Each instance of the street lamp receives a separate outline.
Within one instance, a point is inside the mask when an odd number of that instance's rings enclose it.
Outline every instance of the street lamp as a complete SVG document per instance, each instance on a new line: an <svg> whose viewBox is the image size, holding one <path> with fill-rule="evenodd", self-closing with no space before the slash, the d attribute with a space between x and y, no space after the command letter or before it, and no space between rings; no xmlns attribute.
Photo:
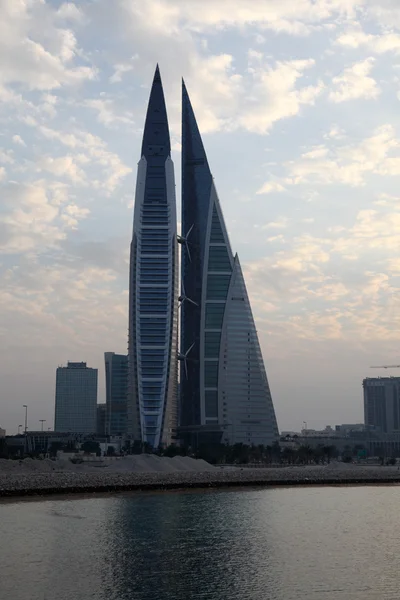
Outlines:
<svg viewBox="0 0 400 600"><path fill-rule="evenodd" d="M43 425L45 421L46 423L46 419L42 419L38 421L42 422L41 423L41 430L43 433Z"/></svg>
<svg viewBox="0 0 400 600"><path fill-rule="evenodd" d="M23 405L23 406L25 409L25 435L27 432L27 419L28 411L28 407L27 405Z"/></svg>

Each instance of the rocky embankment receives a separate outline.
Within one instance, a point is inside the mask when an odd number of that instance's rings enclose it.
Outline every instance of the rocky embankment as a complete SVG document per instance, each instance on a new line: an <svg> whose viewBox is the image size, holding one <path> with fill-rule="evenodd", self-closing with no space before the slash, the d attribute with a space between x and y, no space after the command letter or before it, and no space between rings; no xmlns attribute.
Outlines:
<svg viewBox="0 0 400 600"><path fill-rule="evenodd" d="M214 467L203 461L178 457L171 459L152 457L129 457L113 463L84 465L61 464L51 461L0 461L0 497L43 495L66 493L78 493L111 492L133 490L154 490L225 487L232 486L259 486L361 484L400 483L400 471L398 467L384 466L351 465L339 463L321 466L293 466L273 468L251 468Z"/></svg>

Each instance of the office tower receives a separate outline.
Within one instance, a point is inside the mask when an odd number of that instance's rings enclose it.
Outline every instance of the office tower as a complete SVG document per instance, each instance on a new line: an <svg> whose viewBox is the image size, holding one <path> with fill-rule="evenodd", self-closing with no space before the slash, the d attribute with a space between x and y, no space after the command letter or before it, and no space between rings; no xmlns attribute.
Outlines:
<svg viewBox="0 0 400 600"><path fill-rule="evenodd" d="M192 107L183 83L182 114L182 236L178 239L181 244L182 285L180 300L181 319L180 374L181 406L181 434L185 442L193 445L213 441L250 444L270 444L278 438L277 424L269 386L247 292L238 256L232 253L218 197Z"/></svg>
<svg viewBox="0 0 400 600"><path fill-rule="evenodd" d="M128 430L133 439L154 447L169 445L175 435L177 424L177 411L178 277L178 256L176 234L176 211L174 169L170 154L170 141L168 123L163 91L159 70L157 66L151 90L144 130L141 158L138 164L130 263L129 328L128 357L129 365Z"/></svg>
<svg viewBox="0 0 400 600"><path fill-rule="evenodd" d="M97 426L96 431L97 435L102 436L106 435L106 404L102 403L97 405Z"/></svg>
<svg viewBox="0 0 400 600"><path fill-rule="evenodd" d="M366 428L375 429L384 433L391 433L400 429L400 377L377 377L375 378L366 378L363 380L364 400L364 420Z"/></svg>
<svg viewBox="0 0 400 600"><path fill-rule="evenodd" d="M56 373L55 421L55 431L60 432L66 432L86 434L95 434L97 427L97 394L98 370L87 367L85 362L68 362L66 367L58 367Z"/></svg>
<svg viewBox="0 0 400 600"><path fill-rule="evenodd" d="M106 398L106 423L105 430L107 435L116 436L120 436L127 433L127 403L128 381L128 356L117 354L113 352L107 352L104 354L105 360Z"/></svg>

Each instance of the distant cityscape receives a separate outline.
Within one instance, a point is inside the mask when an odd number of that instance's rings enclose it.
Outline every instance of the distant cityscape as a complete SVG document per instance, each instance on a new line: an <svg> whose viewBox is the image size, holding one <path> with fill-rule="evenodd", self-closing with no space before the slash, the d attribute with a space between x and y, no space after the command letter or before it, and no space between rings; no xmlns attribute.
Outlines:
<svg viewBox="0 0 400 600"><path fill-rule="evenodd" d="M20 425L18 435L6 436L6 431L0 428L0 438L6 438L11 454L48 453L52 445L82 444L86 440L96 440L105 452L110 447L118 453L139 442L141 451L144 443L131 437L128 432L128 356L106 351L105 356L106 403L97 404L98 370L87 366L85 362L68 362L67 367L58 367L56 371L55 424L54 430L42 427L41 431L30 431L27 426L28 421ZM305 421L299 430L281 431L272 444L278 443L284 456L290 456L291 451L308 448L315 451L329 448L342 456L349 452L354 458L383 457L400 457L400 377L368 377L363 380L364 422L332 426L328 425L322 430L310 429ZM147 450L151 450L150 444L145 444Z"/></svg>
<svg viewBox="0 0 400 600"><path fill-rule="evenodd" d="M283 447L334 445L342 452L351 445L364 455L400 455L400 377L373 377L364 379L364 423L330 426L321 431L310 430L305 422L301 431L279 431L266 371L239 258L232 251L219 200L192 106L184 82L182 90L182 234L177 233L175 183L167 115L160 73L157 66L149 99L137 176L129 273L129 330L127 355L108 351L104 355L106 402L97 404L98 370L87 366L86 362L70 362L56 370L54 431L44 427L45 420L41 420L41 431L31 431L28 426L28 406L24 404L25 422L19 426L14 446L25 444L24 449L47 451L51 443L73 439L97 438L115 446L120 451L133 443L154 450L180 444L195 449L203 445L221 444L271 447L279 441ZM0 438L7 434L0 428ZM180 266L178 252L179 245L181 249Z"/></svg>

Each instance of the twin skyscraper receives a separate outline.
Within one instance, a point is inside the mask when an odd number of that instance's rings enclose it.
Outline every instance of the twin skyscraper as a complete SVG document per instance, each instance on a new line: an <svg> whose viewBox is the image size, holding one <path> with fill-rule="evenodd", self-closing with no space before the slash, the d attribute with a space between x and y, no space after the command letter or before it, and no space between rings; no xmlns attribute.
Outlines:
<svg viewBox="0 0 400 600"><path fill-rule="evenodd" d="M130 262L128 363L129 367L128 415L128 432L133 438L154 447L166 446L179 440L192 447L213 442L269 445L278 438L278 429L269 386L254 321L238 256L232 252L219 201L195 117L185 85L182 91L182 232L178 236L177 227L174 171L171 155L168 121L160 73L157 66L151 90L144 130L141 157L138 165Z"/></svg>

